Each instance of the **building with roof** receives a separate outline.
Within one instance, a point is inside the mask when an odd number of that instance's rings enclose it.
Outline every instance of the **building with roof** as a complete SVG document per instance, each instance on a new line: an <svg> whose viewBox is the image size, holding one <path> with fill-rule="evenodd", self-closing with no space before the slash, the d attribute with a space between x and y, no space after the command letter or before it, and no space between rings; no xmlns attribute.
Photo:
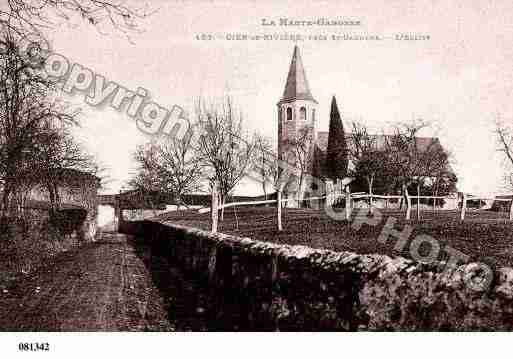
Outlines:
<svg viewBox="0 0 513 359"><path fill-rule="evenodd" d="M298 45L294 49L283 94L277 105L278 119L278 155L280 160L291 163L290 159L296 155L290 144L299 137L308 134L308 138L311 142L311 162L308 166L308 173L312 174L314 167L320 168L324 175L324 164L329 138L329 131L318 131L318 120L317 116L319 104L311 92ZM420 151L425 150L433 146L443 149L437 137L416 137L416 146ZM297 196L297 191L306 192L306 188L299 189L296 184L289 185L285 196L290 199ZM375 146L384 148L388 135L375 135ZM354 146L352 134L346 131L346 143L349 150L347 157ZM347 162L351 162L349 157Z"/></svg>
<svg viewBox="0 0 513 359"><path fill-rule="evenodd" d="M98 195L98 191L101 185L101 180L95 175L85 172L69 168L65 168L60 170L55 175L54 184L59 204L58 209L62 210L71 209L80 210L84 212L83 221L80 226L78 233L74 233L85 240L94 240L97 230L98 208L99 202ZM47 210L51 209L49 189L43 185L39 185L31 189L27 197L27 208L38 210Z"/></svg>

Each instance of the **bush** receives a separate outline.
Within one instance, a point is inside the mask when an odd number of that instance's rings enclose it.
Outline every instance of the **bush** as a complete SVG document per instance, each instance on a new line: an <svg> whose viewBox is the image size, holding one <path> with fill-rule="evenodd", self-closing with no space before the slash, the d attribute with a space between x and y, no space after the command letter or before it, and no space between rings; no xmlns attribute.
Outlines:
<svg viewBox="0 0 513 359"><path fill-rule="evenodd" d="M22 218L14 218L4 217L0 218L0 289L4 288L18 276L23 273L29 273L41 265L49 258L79 245L82 239L82 228L87 212L81 209L66 209L57 211L52 214L44 210L27 211Z"/></svg>
<svg viewBox="0 0 513 359"><path fill-rule="evenodd" d="M87 211L83 209L77 208L70 209L61 209L54 211L50 212L49 221L50 227L57 230L59 234L66 236L67 235L71 235L75 232L80 233L85 220L87 215Z"/></svg>

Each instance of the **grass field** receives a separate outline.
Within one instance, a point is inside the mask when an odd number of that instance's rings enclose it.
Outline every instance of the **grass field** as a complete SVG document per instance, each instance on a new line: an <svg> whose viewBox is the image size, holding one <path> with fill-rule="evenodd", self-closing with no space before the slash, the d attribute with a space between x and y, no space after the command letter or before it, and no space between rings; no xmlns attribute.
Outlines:
<svg viewBox="0 0 513 359"><path fill-rule="evenodd" d="M236 208L236 216L233 208L227 209L224 215L224 221L220 222L219 231L260 240L293 245L302 245L339 251L351 251L363 254L374 253L410 257L408 244L400 254L393 248L397 240L392 237L384 244L376 241L388 217L397 217L395 228L401 231L407 223L414 228L409 241L421 234L431 235L440 245L440 259L446 259L445 247L449 246L469 256L469 260L483 262L493 266L513 266L513 222L507 221L507 214L489 211L468 211L464 223L459 223L459 211L422 211L422 221L413 220L405 221L403 212L395 210L382 210L383 219L376 226L364 225L358 230L352 227L351 223L331 219L323 210L301 209L283 209L283 231L277 232L275 208L270 207ZM175 223L210 230L210 213L200 214L195 211L184 211L164 213L157 218ZM429 245L421 246L421 253L429 249ZM413 210L411 216L416 217ZM361 216L355 220L363 220Z"/></svg>

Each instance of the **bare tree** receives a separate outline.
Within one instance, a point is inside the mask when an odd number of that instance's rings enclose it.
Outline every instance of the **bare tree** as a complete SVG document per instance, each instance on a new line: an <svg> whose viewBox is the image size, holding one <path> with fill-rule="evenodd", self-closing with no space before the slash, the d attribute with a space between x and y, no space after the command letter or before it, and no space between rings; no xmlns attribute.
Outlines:
<svg viewBox="0 0 513 359"><path fill-rule="evenodd" d="M68 127L64 126L60 126L56 127L49 123L46 123L38 134L34 144L32 162L31 160L32 172L36 177L34 182L45 187L48 191L51 207L54 210L59 206L60 200L58 188L63 178L63 175L67 170L72 169L96 175L100 172L100 168L94 156L88 154L82 146L73 138Z"/></svg>
<svg viewBox="0 0 513 359"><path fill-rule="evenodd" d="M417 138L420 131L430 125L422 120L416 120L411 122L398 124L395 128L393 136L387 137L386 143L389 156L389 165L393 170L402 188L403 195L405 196L407 201L409 201L408 192L409 185L417 181L417 185L418 192L420 187L419 182L425 167L422 161L422 154L418 146ZM408 210L406 219L409 219L410 214Z"/></svg>
<svg viewBox="0 0 513 359"><path fill-rule="evenodd" d="M378 147L377 136L369 134L368 129L361 123L354 122L352 125L352 131L351 135L352 141L352 145L349 151L354 167L353 171L354 178L363 177L367 183L369 194L369 213L372 213L373 209L373 188L374 182L377 176L384 176L384 167L388 165L387 156L387 152Z"/></svg>
<svg viewBox="0 0 513 359"><path fill-rule="evenodd" d="M77 124L76 113L63 103L55 99L56 89L52 83L42 77L33 64L20 49L16 37L11 36L9 32L4 32L0 42L3 48L0 52L0 181L2 185L2 210L7 211L15 210L15 202L21 190L30 187L34 181L41 179L41 174L33 170L43 168L37 163L41 149L41 140L51 140L47 136L49 123L58 124L62 127L71 126Z"/></svg>
<svg viewBox="0 0 513 359"><path fill-rule="evenodd" d="M101 34L109 27L121 32L129 38L131 32L140 31L139 22L153 12L148 9L147 3L139 4L138 7L127 5L125 1L83 0L7 0L5 5L0 8L0 25L20 35L31 33L40 33L47 29L52 28L63 22L69 22L77 17L96 27Z"/></svg>
<svg viewBox="0 0 513 359"><path fill-rule="evenodd" d="M269 138L259 134L255 134L255 155L253 161L254 172L256 173L261 183L265 201L268 197L267 192L267 185L270 184L274 187L277 182L278 174L278 170L277 155L271 140Z"/></svg>
<svg viewBox="0 0 513 359"><path fill-rule="evenodd" d="M283 144L288 150L289 158L284 159L287 164L295 169L295 174L297 177L297 199L299 205L302 201L302 198L304 190L306 176L311 172L314 154L313 137L313 132L311 128L307 126L299 129L297 136L289 139Z"/></svg>
<svg viewBox="0 0 513 359"><path fill-rule="evenodd" d="M417 166L417 173L416 177L417 189L417 218L420 219L420 202L421 188L425 185L427 180L433 181L446 174L448 169L449 161L448 153L446 153L440 145L437 138L429 139L429 142L424 145L424 148L419 148L419 145L415 146L415 150L418 151L417 158L419 162ZM434 183L430 184L434 187Z"/></svg>
<svg viewBox="0 0 513 359"><path fill-rule="evenodd" d="M495 133L498 146L497 151L503 154L504 180L505 184L510 190L513 189L513 131L511 127L501 120L497 120L495 124Z"/></svg>
<svg viewBox="0 0 513 359"><path fill-rule="evenodd" d="M156 145L150 142L150 143L143 145L138 145L133 154L133 158L136 163L136 172L128 182L128 187L135 190L135 196L140 199L143 208L157 209L160 204L162 194L161 187L161 181L158 174L158 150ZM129 196L125 195L125 199L129 199Z"/></svg>
<svg viewBox="0 0 513 359"><path fill-rule="evenodd" d="M425 165L424 170L424 177L422 183L424 186L428 180L431 188L431 193L433 197L436 197L441 193L445 195L454 190L457 179L450 166L451 158L451 153L442 148L437 139L433 139L424 152L423 160ZM437 199L433 198L433 208L436 209Z"/></svg>
<svg viewBox="0 0 513 359"><path fill-rule="evenodd" d="M198 142L198 153L201 161L207 169L205 174L210 184L217 182L219 186L220 203L224 205L228 197L245 175L250 166L255 145L253 139L243 132L243 114L234 107L231 97L226 96L222 103L212 103L208 104L200 98L196 104L196 110L197 124L200 131ZM221 220L225 212L222 210Z"/></svg>
<svg viewBox="0 0 513 359"><path fill-rule="evenodd" d="M453 178L450 174L449 166L450 158L449 153L444 150L440 144L437 138L420 138L419 133L430 126L429 122L421 120L418 120L407 123L403 123L396 126L394 135L390 137L388 142L390 158L389 165L393 168L402 185L403 193L407 194L408 187L415 182L417 191L417 218L420 218L420 203L421 189L426 183L428 179L432 182L447 177ZM433 182L432 186L436 188L437 184Z"/></svg>
<svg viewBox="0 0 513 359"><path fill-rule="evenodd" d="M158 192L172 196L179 210L181 205L188 206L184 199L184 195L194 192L199 191L201 187L202 171L202 167L192 142L193 136L185 136L181 139L164 136L145 145L138 147L134 154L134 158L138 165L138 171L136 175L130 182L131 187L149 193Z"/></svg>

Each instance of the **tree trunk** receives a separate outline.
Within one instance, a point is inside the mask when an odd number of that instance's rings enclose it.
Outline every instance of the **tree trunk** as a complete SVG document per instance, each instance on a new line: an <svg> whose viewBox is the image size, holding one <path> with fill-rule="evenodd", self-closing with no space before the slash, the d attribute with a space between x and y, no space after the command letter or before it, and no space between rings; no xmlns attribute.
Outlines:
<svg viewBox="0 0 513 359"><path fill-rule="evenodd" d="M54 195L55 201L55 208L58 209L59 207L60 202L60 198L58 190L58 186L57 184L53 184Z"/></svg>
<svg viewBox="0 0 513 359"><path fill-rule="evenodd" d="M466 201L467 202L466 194L464 193L462 193L462 203L461 207L460 220L463 221L465 217L465 214L467 205Z"/></svg>
<svg viewBox="0 0 513 359"><path fill-rule="evenodd" d="M409 196L407 187L404 183L403 186L403 193L405 198L406 208L406 220L410 220L411 218L411 200Z"/></svg>
<svg viewBox="0 0 513 359"><path fill-rule="evenodd" d="M212 233L216 233L218 228L218 201L219 197L217 191L217 185L214 185L212 189L211 204L211 231Z"/></svg>
<svg viewBox="0 0 513 359"><path fill-rule="evenodd" d="M438 177L435 181L433 188L433 196L436 198L433 198L433 211L436 211L437 198L436 197L438 193Z"/></svg>
<svg viewBox="0 0 513 359"><path fill-rule="evenodd" d="M297 206L298 208L302 208L302 185L303 179L301 174L298 185L297 193L296 198L297 196Z"/></svg>
<svg viewBox="0 0 513 359"><path fill-rule="evenodd" d="M55 211L56 207L55 205L56 201L55 197L54 188L50 183L48 186L47 184L48 195L49 193L50 208L52 212Z"/></svg>
<svg viewBox="0 0 513 359"><path fill-rule="evenodd" d="M3 205L3 209L5 213L6 216L9 216L10 212L9 205L9 201L10 191L11 193L10 185L9 185L6 180L6 183L4 187L4 191L2 201Z"/></svg>
<svg viewBox="0 0 513 359"><path fill-rule="evenodd" d="M369 214L372 214L373 212L373 196L372 191L373 183L373 179L372 177L368 177L367 179L369 192Z"/></svg>
<svg viewBox="0 0 513 359"><path fill-rule="evenodd" d="M417 183L417 220L420 220L420 183Z"/></svg>
<svg viewBox="0 0 513 359"><path fill-rule="evenodd" d="M346 220L349 221L351 216L352 209L351 204L351 194L349 185L346 185L345 190L345 206Z"/></svg>
<svg viewBox="0 0 513 359"><path fill-rule="evenodd" d="M277 195L277 217L278 231L281 231L282 229L282 204L281 200L282 196L282 192L278 190Z"/></svg>
<svg viewBox="0 0 513 359"><path fill-rule="evenodd" d="M223 221L224 221L224 215L225 207L224 209L225 201L225 196L223 195L222 194L220 203L221 205L221 213L220 220Z"/></svg>

